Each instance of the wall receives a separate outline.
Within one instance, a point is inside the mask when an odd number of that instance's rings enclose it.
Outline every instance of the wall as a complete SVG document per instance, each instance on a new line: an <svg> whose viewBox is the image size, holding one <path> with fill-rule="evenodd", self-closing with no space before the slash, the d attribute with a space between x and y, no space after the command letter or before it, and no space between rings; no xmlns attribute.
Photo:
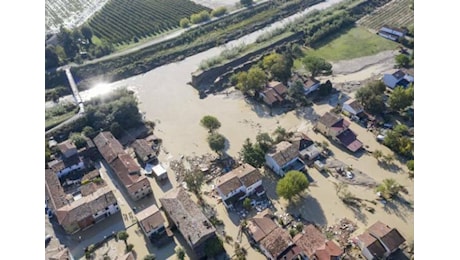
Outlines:
<svg viewBox="0 0 460 260"><path fill-rule="evenodd" d="M284 176L284 174L281 170L280 166L276 163L272 157L268 155L265 156L267 166L271 169L277 174L281 176Z"/></svg>
<svg viewBox="0 0 460 260"><path fill-rule="evenodd" d="M303 41L304 33L302 32L298 32L290 36L282 39L268 46L247 54L241 57L234 60L221 65L219 65L204 71L199 71L192 73L192 78L191 85L196 88L200 88L204 85L208 85L213 84L218 77L223 77L228 79L233 72L236 72L249 69L252 64L256 62L266 53L271 51L276 48L291 42L294 43ZM220 87L225 80L220 80L218 83L214 84L215 86Z"/></svg>

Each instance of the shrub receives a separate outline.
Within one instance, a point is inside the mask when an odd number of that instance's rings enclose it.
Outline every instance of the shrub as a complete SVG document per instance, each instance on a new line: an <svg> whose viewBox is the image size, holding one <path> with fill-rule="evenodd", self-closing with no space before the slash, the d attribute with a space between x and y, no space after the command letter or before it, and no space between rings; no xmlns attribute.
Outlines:
<svg viewBox="0 0 460 260"><path fill-rule="evenodd" d="M214 17L219 17L225 14L226 12L227 14L227 9L224 7L219 7L215 9L211 12L211 16Z"/></svg>
<svg viewBox="0 0 460 260"><path fill-rule="evenodd" d="M190 20L187 18L182 18L180 21L180 25L182 28L186 28L190 26Z"/></svg>

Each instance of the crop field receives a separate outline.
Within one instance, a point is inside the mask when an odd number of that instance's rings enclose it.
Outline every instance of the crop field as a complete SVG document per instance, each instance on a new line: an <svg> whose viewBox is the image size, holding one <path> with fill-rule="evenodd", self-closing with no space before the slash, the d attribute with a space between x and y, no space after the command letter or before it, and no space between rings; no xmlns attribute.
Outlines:
<svg viewBox="0 0 460 260"><path fill-rule="evenodd" d="M413 7L414 3L413 0L393 0L393 1L379 8L370 14L365 16L358 21L358 24L373 30L378 31L384 23L389 26L396 27L407 27L414 24L414 12Z"/></svg>
<svg viewBox="0 0 460 260"><path fill-rule="evenodd" d="M62 24L65 28L73 28L82 24L92 15L106 4L109 0L46 0L45 5L45 28L46 32L57 32Z"/></svg>
<svg viewBox="0 0 460 260"><path fill-rule="evenodd" d="M193 14L205 10L210 11L209 8L199 5L189 0L170 0L166 1L162 0L111 0L98 12L89 20L89 24L96 36L114 44L129 43L135 38L139 39L157 34L179 27L179 20L185 17L189 18Z"/></svg>

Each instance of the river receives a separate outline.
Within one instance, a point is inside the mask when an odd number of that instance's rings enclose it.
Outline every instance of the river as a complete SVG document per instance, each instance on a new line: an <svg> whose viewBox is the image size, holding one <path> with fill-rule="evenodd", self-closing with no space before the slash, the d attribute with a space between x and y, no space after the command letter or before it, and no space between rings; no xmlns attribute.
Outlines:
<svg viewBox="0 0 460 260"><path fill-rule="evenodd" d="M95 96L109 92L118 87L127 87L136 92L140 103L139 107L148 120L152 120L157 124L155 132L159 137L164 139L165 148L170 158L183 154L211 152L205 141L207 136L207 131L199 125L200 118L208 114L216 116L221 122L223 126L219 130L228 140L229 146L227 151L231 156L236 156L247 136L253 140L259 131L271 132L280 124L287 129L299 125L299 118L292 113L281 113L271 117L265 107L249 104L238 91L234 91L229 94L211 95L204 99L199 99L197 90L187 84L191 79L191 73L197 70L202 60L218 55L226 48L243 44L250 44L256 41L257 37L267 32L284 26L294 20L314 10L321 10L345 0L329 0L308 8L298 13L238 39L189 57L181 61L164 65L146 73L108 84L102 83L88 90L80 92L81 97L85 101Z"/></svg>

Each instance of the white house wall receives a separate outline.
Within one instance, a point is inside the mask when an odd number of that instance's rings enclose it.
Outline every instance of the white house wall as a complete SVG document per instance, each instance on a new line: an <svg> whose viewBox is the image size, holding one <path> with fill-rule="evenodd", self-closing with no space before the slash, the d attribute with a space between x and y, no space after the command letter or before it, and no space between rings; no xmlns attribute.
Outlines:
<svg viewBox="0 0 460 260"><path fill-rule="evenodd" d="M265 157L267 166L271 169L277 174L281 176L284 176L284 172L281 169L281 168L275 161L271 156L267 155Z"/></svg>
<svg viewBox="0 0 460 260"><path fill-rule="evenodd" d="M253 184L248 187L246 187L246 193L248 194L252 194L254 192L256 188L262 185L262 180L261 180L257 181L257 182Z"/></svg>

